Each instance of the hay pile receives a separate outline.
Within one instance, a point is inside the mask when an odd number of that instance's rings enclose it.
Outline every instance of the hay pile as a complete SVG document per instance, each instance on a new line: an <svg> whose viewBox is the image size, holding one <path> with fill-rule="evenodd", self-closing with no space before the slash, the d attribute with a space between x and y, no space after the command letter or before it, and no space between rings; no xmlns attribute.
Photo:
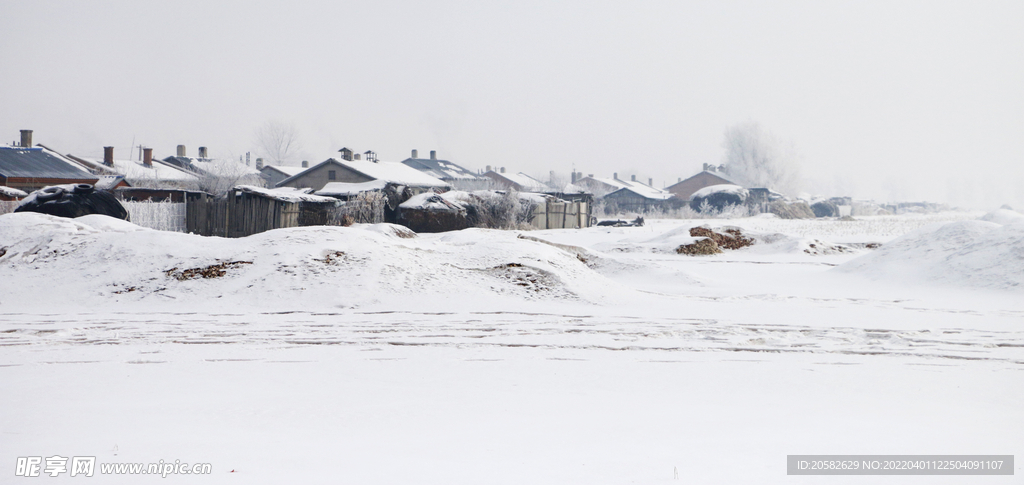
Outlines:
<svg viewBox="0 0 1024 485"><path fill-rule="evenodd" d="M689 232L692 237L704 237L712 239L721 248L733 250L753 245L754 239L744 236L741 232L739 228L732 227L724 229L721 233L713 231L710 227L704 226L691 228Z"/></svg>
<svg viewBox="0 0 1024 485"><path fill-rule="evenodd" d="M769 212L776 215L782 219L808 219L816 217L814 213L806 202L800 201L790 203L780 200L776 200L769 203Z"/></svg>
<svg viewBox="0 0 1024 485"><path fill-rule="evenodd" d="M710 238L704 238L690 244L680 245L676 250L677 254L693 255L709 255L722 253L722 251L714 240Z"/></svg>

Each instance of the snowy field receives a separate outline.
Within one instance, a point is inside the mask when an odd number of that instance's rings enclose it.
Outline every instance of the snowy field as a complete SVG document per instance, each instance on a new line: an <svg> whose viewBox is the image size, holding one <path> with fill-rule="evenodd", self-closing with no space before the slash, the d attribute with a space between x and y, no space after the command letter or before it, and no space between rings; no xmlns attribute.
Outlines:
<svg viewBox="0 0 1024 485"><path fill-rule="evenodd" d="M770 483L1019 483L1018 477L786 476L788 454L1011 454L1024 461L1024 215L1007 212L861 217L854 221L752 218L725 220L650 220L642 227L517 232L472 229L453 233L415 235L391 225L285 229L233 240L155 231L94 215L70 221L31 213L0 216L0 484L31 481L13 474L17 456L96 456L97 463L210 462L211 475L128 476L95 474L92 483L435 483L439 484ZM688 228L736 226L756 241L752 246L711 256L679 256L674 248L694 241Z"/></svg>

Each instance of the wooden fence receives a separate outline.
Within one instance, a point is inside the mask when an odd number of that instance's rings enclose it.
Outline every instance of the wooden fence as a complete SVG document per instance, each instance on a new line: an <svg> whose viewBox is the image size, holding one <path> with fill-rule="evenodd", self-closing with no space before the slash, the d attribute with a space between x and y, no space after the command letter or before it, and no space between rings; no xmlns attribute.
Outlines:
<svg viewBox="0 0 1024 485"><path fill-rule="evenodd" d="M330 225L333 219L332 215L334 207L333 203L282 200L242 191L231 191L227 197L216 199L204 194L190 194L187 199L186 212L186 231L194 234L234 238L243 237L273 229L315 225Z"/></svg>
<svg viewBox="0 0 1024 485"><path fill-rule="evenodd" d="M563 200L548 198L545 203L535 206L530 224L539 229L569 229L590 227L591 217L588 203L584 201L567 202Z"/></svg>

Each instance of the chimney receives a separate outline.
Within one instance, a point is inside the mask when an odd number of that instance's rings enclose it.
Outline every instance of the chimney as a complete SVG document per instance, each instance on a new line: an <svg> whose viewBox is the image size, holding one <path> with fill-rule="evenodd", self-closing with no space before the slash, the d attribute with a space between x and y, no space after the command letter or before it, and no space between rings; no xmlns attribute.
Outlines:
<svg viewBox="0 0 1024 485"><path fill-rule="evenodd" d="M143 164L148 167L153 167L152 158L152 148L143 148Z"/></svg>
<svg viewBox="0 0 1024 485"><path fill-rule="evenodd" d="M204 159L207 158L207 147L201 146L198 149L198 158Z"/></svg>
<svg viewBox="0 0 1024 485"><path fill-rule="evenodd" d="M430 159L432 160L436 160L436 152L435 150L431 150L430 153Z"/></svg>
<svg viewBox="0 0 1024 485"><path fill-rule="evenodd" d="M594 176L594 174L588 174L589 179L590 178L593 178Z"/></svg>
<svg viewBox="0 0 1024 485"><path fill-rule="evenodd" d="M256 166L257 170L262 170L264 166L262 158L257 158L256 161Z"/></svg>
<svg viewBox="0 0 1024 485"><path fill-rule="evenodd" d="M178 145L177 147L176 156L181 157L186 157L186 146L184 145Z"/></svg>
<svg viewBox="0 0 1024 485"><path fill-rule="evenodd" d="M110 167L114 165L113 160L114 162L114 156L113 152L115 147L109 146L105 146L104 149L104 157L103 164Z"/></svg>
<svg viewBox="0 0 1024 485"><path fill-rule="evenodd" d="M492 166L488 165L486 167L486 172L490 172L491 171L491 167Z"/></svg>
<svg viewBox="0 0 1024 485"><path fill-rule="evenodd" d="M308 161L302 161L301 166L303 168L308 168L309 164L308 165Z"/></svg>
<svg viewBox="0 0 1024 485"><path fill-rule="evenodd" d="M577 182L577 172L573 171L571 174L571 183L574 184Z"/></svg>
<svg viewBox="0 0 1024 485"><path fill-rule="evenodd" d="M500 173L505 173L505 167L501 167L500 169Z"/></svg>
<svg viewBox="0 0 1024 485"><path fill-rule="evenodd" d="M649 178L648 182L648 186L654 187L653 186L653 178Z"/></svg>
<svg viewBox="0 0 1024 485"><path fill-rule="evenodd" d="M635 175L631 175L631 181L635 182L636 180L636 175L634 174Z"/></svg>
<svg viewBox="0 0 1024 485"><path fill-rule="evenodd" d="M618 180L617 173L613 173L613 178L614 180Z"/></svg>
<svg viewBox="0 0 1024 485"><path fill-rule="evenodd" d="M416 159L418 158L418 150L414 149L413 149L411 153L411 158Z"/></svg>
<svg viewBox="0 0 1024 485"><path fill-rule="evenodd" d="M354 156L354 160L361 160L361 155L358 153L356 153L352 156Z"/></svg>
<svg viewBox="0 0 1024 485"><path fill-rule="evenodd" d="M681 177L678 177L677 181L678 182L676 183L681 182Z"/></svg>
<svg viewBox="0 0 1024 485"><path fill-rule="evenodd" d="M33 130L20 130L21 136L21 147L28 148L32 147L32 136Z"/></svg>

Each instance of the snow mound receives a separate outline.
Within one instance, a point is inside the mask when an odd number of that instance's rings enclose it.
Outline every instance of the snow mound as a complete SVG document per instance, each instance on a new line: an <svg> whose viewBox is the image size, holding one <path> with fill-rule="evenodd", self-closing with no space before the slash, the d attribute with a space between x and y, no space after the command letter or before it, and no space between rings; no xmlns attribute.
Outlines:
<svg viewBox="0 0 1024 485"><path fill-rule="evenodd" d="M0 305L11 311L16 307L68 309L97 308L107 305L156 311L221 311L225 309L316 310L386 307L390 309L519 307L524 302L611 302L621 300L628 291L592 270L575 254L544 243L518 238L516 232L473 229L438 235L416 235L405 228L388 224L304 227L274 230L244 238L230 239L142 229L127 222L93 216L71 220L33 213L0 215L0 275Z"/></svg>
<svg viewBox="0 0 1024 485"><path fill-rule="evenodd" d="M998 209L979 218L979 220L1003 225L1024 223L1024 214L1022 214L1013 210L1003 209Z"/></svg>
<svg viewBox="0 0 1024 485"><path fill-rule="evenodd" d="M939 225L928 226L894 240L872 253L850 261L838 267L834 271L862 274L876 280L882 279L915 282L928 282L948 286L1009 290L1024 290L1024 224L1010 224L1002 225L985 221L961 221Z"/></svg>

